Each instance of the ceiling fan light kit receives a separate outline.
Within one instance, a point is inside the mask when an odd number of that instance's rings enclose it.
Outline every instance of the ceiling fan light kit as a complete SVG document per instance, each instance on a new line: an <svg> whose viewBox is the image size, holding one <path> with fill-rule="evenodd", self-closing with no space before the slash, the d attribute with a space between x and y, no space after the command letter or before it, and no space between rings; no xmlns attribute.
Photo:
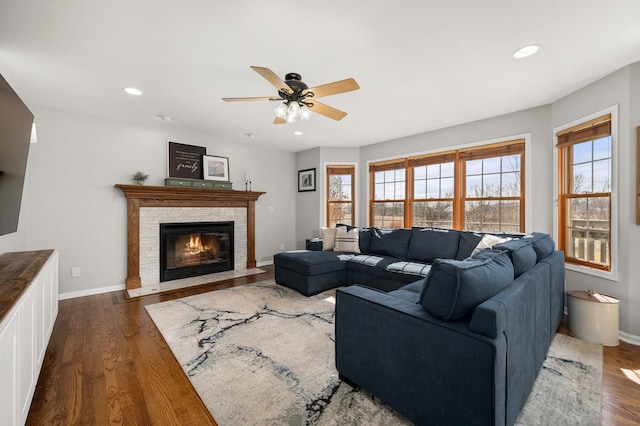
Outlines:
<svg viewBox="0 0 640 426"><path fill-rule="evenodd" d="M274 111L276 117L273 124L292 123L301 120L309 120L312 111L338 121L345 117L347 113L311 99L360 89L355 80L351 78L322 85L310 89L302 80L300 74L294 73L287 73L283 82L271 69L264 67L250 66L274 86L278 91L278 97L221 98L226 102L247 101L283 101Z"/></svg>

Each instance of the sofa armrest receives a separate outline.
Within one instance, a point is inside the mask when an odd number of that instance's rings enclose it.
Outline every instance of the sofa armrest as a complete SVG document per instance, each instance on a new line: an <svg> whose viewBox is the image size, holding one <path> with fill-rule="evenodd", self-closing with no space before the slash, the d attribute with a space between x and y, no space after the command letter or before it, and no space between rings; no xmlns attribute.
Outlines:
<svg viewBox="0 0 640 426"><path fill-rule="evenodd" d="M506 319L507 315L503 304L490 299L479 305L475 308L469 323L469 329L474 332L481 334L494 339L499 335L505 332L506 328Z"/></svg>
<svg viewBox="0 0 640 426"><path fill-rule="evenodd" d="M506 341L502 333L495 339L471 332L466 321L442 321L432 316L419 305L376 290L355 285L338 290L336 294L336 367L342 376L373 394L415 423L426 424L438 419L441 424L503 424L505 420L505 403Z"/></svg>

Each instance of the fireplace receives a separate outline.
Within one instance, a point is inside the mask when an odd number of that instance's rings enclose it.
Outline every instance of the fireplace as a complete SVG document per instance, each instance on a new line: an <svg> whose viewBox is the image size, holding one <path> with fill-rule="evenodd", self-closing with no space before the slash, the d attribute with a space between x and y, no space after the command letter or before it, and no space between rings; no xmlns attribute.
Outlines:
<svg viewBox="0 0 640 426"><path fill-rule="evenodd" d="M220 222L165 223L160 223L160 282L226 271L234 269L234 221Z"/></svg>

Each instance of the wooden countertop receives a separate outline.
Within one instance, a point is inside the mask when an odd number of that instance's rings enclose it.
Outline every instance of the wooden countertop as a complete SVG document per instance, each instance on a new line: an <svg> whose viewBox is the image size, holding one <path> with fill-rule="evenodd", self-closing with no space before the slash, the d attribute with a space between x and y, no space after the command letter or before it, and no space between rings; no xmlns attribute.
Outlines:
<svg viewBox="0 0 640 426"><path fill-rule="evenodd" d="M45 250L3 253L0 257L0 323L31 284L35 277L41 270L43 266L53 253L53 249Z"/></svg>

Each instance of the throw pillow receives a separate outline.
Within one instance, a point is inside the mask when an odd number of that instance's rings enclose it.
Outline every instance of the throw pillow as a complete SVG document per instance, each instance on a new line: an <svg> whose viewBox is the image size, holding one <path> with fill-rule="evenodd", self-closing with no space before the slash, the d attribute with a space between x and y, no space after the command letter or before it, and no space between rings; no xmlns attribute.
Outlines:
<svg viewBox="0 0 640 426"><path fill-rule="evenodd" d="M485 234L477 245L472 254L474 254L484 249L491 249L494 245L506 242L511 240L513 238L507 237L500 237L495 235L489 234Z"/></svg>
<svg viewBox="0 0 640 426"><path fill-rule="evenodd" d="M321 232L321 237L323 241L322 246L323 251L333 251L335 246L335 240L336 232L337 228L321 227L320 234Z"/></svg>
<svg viewBox="0 0 640 426"><path fill-rule="evenodd" d="M471 258L461 261L450 259L436 259L432 265L426 280L419 302L431 315L444 320L454 320L470 316L477 305L492 297L513 282L514 272L513 266L505 251L496 251L492 253L483 253L480 260Z"/></svg>
<svg viewBox="0 0 640 426"><path fill-rule="evenodd" d="M347 227L342 226L336 228L335 240L335 244L334 251L356 253L360 253L358 238L359 233L358 228L352 228L348 230Z"/></svg>
<svg viewBox="0 0 640 426"><path fill-rule="evenodd" d="M369 249L371 240L371 229L367 227L368 228L359 228L359 244L360 252L363 253L369 253Z"/></svg>

